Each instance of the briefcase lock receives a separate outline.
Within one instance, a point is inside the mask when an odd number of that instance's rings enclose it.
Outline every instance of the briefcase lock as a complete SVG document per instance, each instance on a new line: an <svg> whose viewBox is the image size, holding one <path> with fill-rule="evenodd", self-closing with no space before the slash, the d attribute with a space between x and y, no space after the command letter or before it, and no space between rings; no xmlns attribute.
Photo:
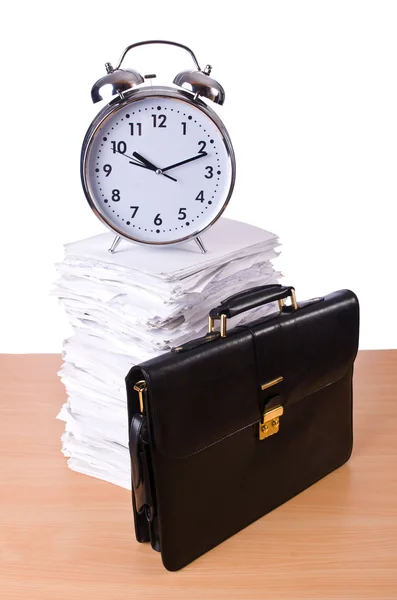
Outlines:
<svg viewBox="0 0 397 600"><path fill-rule="evenodd" d="M259 439L262 440L275 434L279 432L279 421L284 411L283 406L277 406L265 412L262 420L259 424Z"/></svg>

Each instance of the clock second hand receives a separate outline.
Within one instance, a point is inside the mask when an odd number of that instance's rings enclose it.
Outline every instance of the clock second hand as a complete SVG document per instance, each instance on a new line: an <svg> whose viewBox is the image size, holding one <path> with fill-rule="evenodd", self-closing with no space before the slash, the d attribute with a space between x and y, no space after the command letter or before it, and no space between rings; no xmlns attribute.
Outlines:
<svg viewBox="0 0 397 600"><path fill-rule="evenodd" d="M136 152L133 152L133 156L137 159L139 160L151 170L153 170L156 174L160 174L176 182L178 180L166 174L152 163L142 156Z"/></svg>

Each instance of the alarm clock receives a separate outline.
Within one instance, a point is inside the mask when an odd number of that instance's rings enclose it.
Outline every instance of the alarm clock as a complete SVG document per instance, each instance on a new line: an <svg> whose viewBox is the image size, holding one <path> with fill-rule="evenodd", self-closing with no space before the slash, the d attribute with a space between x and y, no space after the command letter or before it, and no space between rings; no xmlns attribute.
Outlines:
<svg viewBox="0 0 397 600"><path fill-rule="evenodd" d="M192 50L186 46L171 41L152 40L131 44L124 50L116 67L106 62L107 74L95 83L91 91L92 102L97 103L110 96L110 102L97 114L86 134L81 151L81 176L84 192L90 206L97 216L116 236L109 251L113 253L122 239L141 244L163 246L195 240L202 252L207 251L199 235L214 224L226 208L232 194L235 180L235 156L228 132L217 114L204 102L203 98L219 105L224 104L225 94L221 85L210 76L212 67L208 64L202 71ZM173 86L153 86L153 74L143 76L134 69L120 68L127 53L134 48L149 44L165 44L175 46L189 52L196 69L181 71L173 80Z"/></svg>

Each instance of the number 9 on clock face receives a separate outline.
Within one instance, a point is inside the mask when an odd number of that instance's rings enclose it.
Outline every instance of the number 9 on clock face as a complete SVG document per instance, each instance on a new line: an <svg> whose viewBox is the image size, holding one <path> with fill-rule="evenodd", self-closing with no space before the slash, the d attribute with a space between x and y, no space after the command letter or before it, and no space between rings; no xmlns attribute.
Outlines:
<svg viewBox="0 0 397 600"><path fill-rule="evenodd" d="M82 180L86 197L97 215L106 225L121 236L134 241L151 244L167 244L181 242L194 237L211 225L222 213L228 202L234 186L235 172L234 154L228 134L218 116L201 101L194 101L182 92L154 88L134 92L128 98L109 105L98 115L88 131L83 145L82 160Z"/></svg>

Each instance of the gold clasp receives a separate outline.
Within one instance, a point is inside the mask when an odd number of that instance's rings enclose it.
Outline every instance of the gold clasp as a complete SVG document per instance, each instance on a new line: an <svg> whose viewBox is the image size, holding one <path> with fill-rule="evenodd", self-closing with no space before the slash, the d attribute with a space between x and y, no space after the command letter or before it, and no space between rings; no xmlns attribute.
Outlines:
<svg viewBox="0 0 397 600"><path fill-rule="evenodd" d="M226 337L227 325L227 318L225 314L221 314L219 318L220 320L220 335L223 339L224 338ZM215 330L215 319L210 316L209 317L209 328L208 332L212 334Z"/></svg>
<svg viewBox="0 0 397 600"><path fill-rule="evenodd" d="M295 289L293 288L291 288L291 304L293 308L295 311L298 310L298 305L297 303ZM285 302L284 299L279 299L278 302L280 311L282 311L283 307L285 306Z"/></svg>
<svg viewBox="0 0 397 600"><path fill-rule="evenodd" d="M278 406L268 410L264 413L262 421L259 425L259 439L262 440L275 434L279 432L279 419L283 414L284 411L283 406Z"/></svg>
<svg viewBox="0 0 397 600"><path fill-rule="evenodd" d="M262 391L274 386L274 385L278 385L276 384L283 382L283 377L281 376L274 379L263 384L261 384L261 389Z"/></svg>
<svg viewBox="0 0 397 600"><path fill-rule="evenodd" d="M142 413L144 412L144 408L143 393L147 389L146 382L145 380L139 380L134 386L134 391L138 392L139 398L139 402L140 412Z"/></svg>

